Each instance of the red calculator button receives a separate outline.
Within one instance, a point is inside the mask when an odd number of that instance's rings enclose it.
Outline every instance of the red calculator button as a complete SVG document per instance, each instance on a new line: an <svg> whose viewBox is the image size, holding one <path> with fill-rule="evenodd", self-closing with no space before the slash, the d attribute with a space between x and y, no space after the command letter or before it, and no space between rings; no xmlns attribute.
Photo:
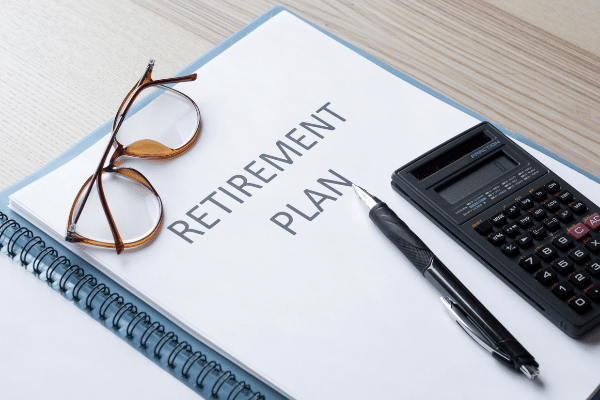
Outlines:
<svg viewBox="0 0 600 400"><path fill-rule="evenodd" d="M600 228L600 215L599 213L595 213L587 219L585 220L585 224L590 230L594 230Z"/></svg>
<svg viewBox="0 0 600 400"><path fill-rule="evenodd" d="M580 223L579 223L568 230L569 235L575 238L576 239L580 239L587 235L590 231L584 224Z"/></svg>

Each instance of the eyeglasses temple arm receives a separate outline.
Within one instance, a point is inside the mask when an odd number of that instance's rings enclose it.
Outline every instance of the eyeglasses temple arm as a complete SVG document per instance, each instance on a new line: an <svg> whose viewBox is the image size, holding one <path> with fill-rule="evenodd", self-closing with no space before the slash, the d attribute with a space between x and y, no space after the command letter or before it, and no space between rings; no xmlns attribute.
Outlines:
<svg viewBox="0 0 600 400"><path fill-rule="evenodd" d="M120 118L117 125L113 131L111 139L108 144L100 161L93 177L89 184L85 194L79 207L74 216L72 224L76 224L87 201L90 193L94 184L101 174L105 162L107 158L111 147L113 146L114 140L123 121L123 118Z"/></svg>
<svg viewBox="0 0 600 400"><path fill-rule="evenodd" d="M196 73L193 74L181 77L177 77L173 78L156 80L152 81L152 85L162 85L176 83L192 81L194 81L198 78Z"/></svg>
<svg viewBox="0 0 600 400"><path fill-rule="evenodd" d="M103 209L114 239L116 248L117 254L121 254L124 249L124 244L119 233L111 213L107 202L104 194L101 176L100 174L97 181L97 188L101 203Z"/></svg>

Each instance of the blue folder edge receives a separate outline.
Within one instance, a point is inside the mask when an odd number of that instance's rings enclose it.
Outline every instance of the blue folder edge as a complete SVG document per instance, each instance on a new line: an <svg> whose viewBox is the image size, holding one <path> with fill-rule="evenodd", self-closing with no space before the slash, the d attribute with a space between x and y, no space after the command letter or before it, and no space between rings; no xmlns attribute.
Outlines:
<svg viewBox="0 0 600 400"><path fill-rule="evenodd" d="M164 324L166 329L175 332L180 339L192 344L205 354L208 358L219 362L225 370L232 371L238 379L250 383L254 391L259 391L269 399L284 399L285 397L275 390L196 339L148 305L133 295L93 266L69 251L60 244L34 228L34 234L41 236L48 245L56 248L70 259L98 278L99 282L106 282L113 292L117 292L140 308L145 310L152 318ZM487 121L484 117L465 107L401 72L373 56L281 6L275 6L181 70L175 76L189 75L226 50L268 20L283 11L287 11L336 41L345 46L392 74L440 100L468 114L481 121ZM23 226L32 227L30 223L8 208L9 196L24 187L73 159L111 131L112 118L82 139L60 156L21 181L0 192L0 210ZM495 124L494 125L507 135L526 144L547 155L600 184L599 178L524 137ZM131 342L132 345L154 362L189 386L193 386L178 373L163 366L161 362L153 357L151 353ZM154 99L154 95L148 95L131 110L131 115ZM600 392L597 392L591 400L600 400ZM211 393L202 393L209 397Z"/></svg>

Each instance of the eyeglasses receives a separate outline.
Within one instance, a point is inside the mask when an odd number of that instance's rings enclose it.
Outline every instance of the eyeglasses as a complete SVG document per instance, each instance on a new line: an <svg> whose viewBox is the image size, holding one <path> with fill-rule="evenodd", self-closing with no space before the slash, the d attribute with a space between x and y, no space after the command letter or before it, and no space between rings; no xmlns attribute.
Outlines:
<svg viewBox="0 0 600 400"><path fill-rule="evenodd" d="M165 85L196 80L197 74L162 80L152 80L151 75L155 60L150 60L144 74L124 99L113 122L112 135L95 173L85 182L74 200L69 216L66 241L107 248L114 248L119 255L126 249L138 249L150 243L159 233L163 219L163 205L158 193L146 178L135 169L119 167L127 157L161 160L175 157L190 149L200 135L202 124L199 108L191 98L179 91ZM127 113L134 107L142 92L148 93L151 88L152 106L142 108L134 113ZM148 166L149 169L161 168L161 162ZM98 195L92 194L95 187Z"/></svg>

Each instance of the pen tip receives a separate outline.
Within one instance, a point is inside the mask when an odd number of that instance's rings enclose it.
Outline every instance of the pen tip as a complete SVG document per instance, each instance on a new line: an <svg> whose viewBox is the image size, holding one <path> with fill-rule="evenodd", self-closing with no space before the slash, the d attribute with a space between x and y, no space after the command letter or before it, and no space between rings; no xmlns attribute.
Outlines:
<svg viewBox="0 0 600 400"><path fill-rule="evenodd" d="M530 379L532 380L536 379L539 375L540 371L539 370L536 366L528 365L523 365L520 367L520 371Z"/></svg>
<svg viewBox="0 0 600 400"><path fill-rule="evenodd" d="M357 196L360 200L362 200L369 210L373 208L379 201L368 193L368 192L359 186L352 183L352 186Z"/></svg>
<svg viewBox="0 0 600 400"><path fill-rule="evenodd" d="M360 198L362 193L364 193L364 190L359 186L353 183L352 182L352 187L354 190L356 195Z"/></svg>

